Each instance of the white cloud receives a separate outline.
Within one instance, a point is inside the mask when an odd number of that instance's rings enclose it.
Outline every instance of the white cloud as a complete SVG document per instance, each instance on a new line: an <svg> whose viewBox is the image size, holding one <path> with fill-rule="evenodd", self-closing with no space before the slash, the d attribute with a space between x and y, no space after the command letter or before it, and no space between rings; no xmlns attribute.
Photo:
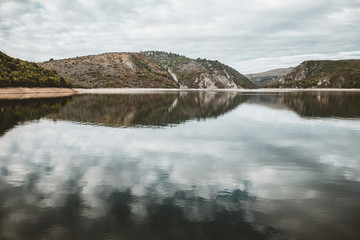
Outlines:
<svg viewBox="0 0 360 240"><path fill-rule="evenodd" d="M326 0L316 1L287 1L283 0L269 1L262 0L250 1L236 1L232 0L222 1L193 1L189 0L179 1L150 0L134 1L125 0L119 1L87 1L79 0L75 1L19 0L15 1L3 0L0 4L0 38L1 50L13 56L34 61L43 61L52 58L60 58L114 51L161 50L183 54L195 58L199 57L219 60L245 73L270 69L269 62L256 61L256 68L251 60L255 59L271 58L275 59L271 65L275 67L297 65L301 60L286 63L287 57L303 55L320 54L335 55L341 52L352 52L359 51L360 34L357 30L360 24L359 3L355 0L331 1ZM274 64L274 62L284 62L280 64Z"/></svg>
<svg viewBox="0 0 360 240"><path fill-rule="evenodd" d="M360 51L352 51L348 52L344 52L336 52L328 54L309 54L295 55L274 57L254 58L255 59L240 60L238 61L234 60L233 67L239 69L244 69L243 73L253 73L261 71L265 71L277 68L286 68L290 66L294 67L300 63L307 60L329 60L352 59L360 59Z"/></svg>

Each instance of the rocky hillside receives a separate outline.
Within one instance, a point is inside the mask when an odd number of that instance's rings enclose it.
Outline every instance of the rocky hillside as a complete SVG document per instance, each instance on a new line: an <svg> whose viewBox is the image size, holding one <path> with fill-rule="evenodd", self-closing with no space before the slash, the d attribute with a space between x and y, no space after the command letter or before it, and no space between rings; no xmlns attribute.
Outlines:
<svg viewBox="0 0 360 240"><path fill-rule="evenodd" d="M59 60L54 60L41 63L39 64L45 68L55 70L61 75L71 80L76 86L94 88L98 87L159 88L204 88L208 89L225 88L256 88L256 85L232 68L217 61L211 61L203 59L192 59L175 54L155 51L132 53L109 53Z"/></svg>
<svg viewBox="0 0 360 240"><path fill-rule="evenodd" d="M220 62L197 58L196 60L175 54L163 52L152 51L144 53L154 61L163 67L172 75L173 79L179 83L180 87L197 88L256 88L256 85L251 82L251 81L234 69Z"/></svg>
<svg viewBox="0 0 360 240"><path fill-rule="evenodd" d="M259 73L251 74L244 75L248 78L253 82L260 87L262 87L266 85L272 84L276 82L282 77L292 71L294 69L291 67L287 68L283 68L275 69L268 71Z"/></svg>
<svg viewBox="0 0 360 240"><path fill-rule="evenodd" d="M360 60L345 60L331 61L327 60L325 61L306 61L302 63L296 67L289 73L281 78L278 82L269 87L284 88L360 88Z"/></svg>
<svg viewBox="0 0 360 240"><path fill-rule="evenodd" d="M36 63L24 61L19 59L13 58L7 55L0 51L0 87L71 87L71 83L67 80L57 74L56 71L44 69L44 68L37 65Z"/></svg>

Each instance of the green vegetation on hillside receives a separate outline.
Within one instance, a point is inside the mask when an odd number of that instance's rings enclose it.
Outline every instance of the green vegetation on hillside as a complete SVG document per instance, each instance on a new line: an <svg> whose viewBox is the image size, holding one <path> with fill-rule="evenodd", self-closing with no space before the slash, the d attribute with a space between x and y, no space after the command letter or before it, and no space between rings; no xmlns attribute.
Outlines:
<svg viewBox="0 0 360 240"><path fill-rule="evenodd" d="M360 88L360 60L340 60L336 61L324 60L322 61L308 61L304 62L296 68L289 74L285 76L285 83L278 83L271 86L274 87L281 87L290 88L294 87L301 88L310 88L314 87L321 88ZM299 80L295 80L295 75L302 71L306 72L305 77Z"/></svg>
<svg viewBox="0 0 360 240"><path fill-rule="evenodd" d="M138 87L154 87L158 86L164 88L176 88L178 87L176 83L172 81L171 75L162 67L156 64L148 62L150 61L141 54L131 54L131 58L133 62L137 68L135 75L138 83Z"/></svg>
<svg viewBox="0 0 360 240"><path fill-rule="evenodd" d="M53 70L48 70L43 68L39 66L35 63L24 61L14 58L8 56L0 51L0 87L71 87L71 83L67 80L60 76Z"/></svg>

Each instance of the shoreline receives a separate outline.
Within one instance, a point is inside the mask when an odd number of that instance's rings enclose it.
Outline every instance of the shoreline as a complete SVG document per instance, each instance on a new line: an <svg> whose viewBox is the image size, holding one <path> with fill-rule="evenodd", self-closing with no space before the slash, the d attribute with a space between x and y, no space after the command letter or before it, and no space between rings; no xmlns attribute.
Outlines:
<svg viewBox="0 0 360 240"><path fill-rule="evenodd" d="M238 93L246 92L244 93L251 92L255 92L253 93L260 92L298 92L302 91L306 92L313 91L317 92L319 91L350 92L360 92L360 88L354 89L331 88L307 89L280 88L270 88L248 89L186 89L164 88L92 88L90 89L74 88L75 91L77 91L77 94L111 94L130 93L128 94L135 93L150 93L173 92L240 92Z"/></svg>
<svg viewBox="0 0 360 240"><path fill-rule="evenodd" d="M19 99L40 98L51 98L62 97L71 96L77 94L77 90L70 88L41 88L35 87L37 88L31 88L17 87L15 88L0 88L0 99Z"/></svg>
<svg viewBox="0 0 360 240"><path fill-rule="evenodd" d="M228 92L251 93L281 92L360 92L360 88L354 89L329 88L309 89L278 88L270 88L248 89L178 89L170 88L172 89L164 88L93 88L89 89L81 88L29 88L17 87L15 88L0 88L0 99L16 99L39 98L44 98L61 97L70 96L78 94L115 94L156 93L179 92Z"/></svg>

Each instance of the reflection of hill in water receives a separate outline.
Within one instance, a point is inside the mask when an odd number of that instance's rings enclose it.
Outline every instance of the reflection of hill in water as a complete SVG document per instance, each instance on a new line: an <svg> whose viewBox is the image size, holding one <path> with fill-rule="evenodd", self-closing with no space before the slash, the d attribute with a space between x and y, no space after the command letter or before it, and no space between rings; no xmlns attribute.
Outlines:
<svg viewBox="0 0 360 240"><path fill-rule="evenodd" d="M68 120L77 122L99 124L109 126L163 126L171 124L178 124L191 119L204 119L221 115L228 111L233 109L241 103L246 101L248 97L234 93L195 92L190 93L134 94L100 95L81 95L73 97L73 101L62 109L56 114L49 116L54 119Z"/></svg>
<svg viewBox="0 0 360 240"><path fill-rule="evenodd" d="M59 111L66 103L70 101L71 97L63 97L61 98L32 99L10 100L0 100L0 136L9 129L10 129L19 123L39 119L51 113L55 113Z"/></svg>
<svg viewBox="0 0 360 240"><path fill-rule="evenodd" d="M360 118L360 93L352 92L293 92L249 94L235 93L193 92L185 93L170 93L136 94L98 95L79 95L70 97L43 99L0 100L0 135L19 123L39 119L43 117L49 117L57 121L57 119L110 126L163 126L181 123L193 119L199 120L219 116L235 108L240 104L245 103L257 104L276 109L289 109L304 117L315 117L324 118L328 117L351 118Z"/></svg>
<svg viewBox="0 0 360 240"><path fill-rule="evenodd" d="M252 103L278 109L289 109L304 117L308 117L325 118L329 117L348 118L360 118L360 109L359 105L360 101L360 93L352 92L289 92L283 93L266 93L256 94L252 96L248 103Z"/></svg>

